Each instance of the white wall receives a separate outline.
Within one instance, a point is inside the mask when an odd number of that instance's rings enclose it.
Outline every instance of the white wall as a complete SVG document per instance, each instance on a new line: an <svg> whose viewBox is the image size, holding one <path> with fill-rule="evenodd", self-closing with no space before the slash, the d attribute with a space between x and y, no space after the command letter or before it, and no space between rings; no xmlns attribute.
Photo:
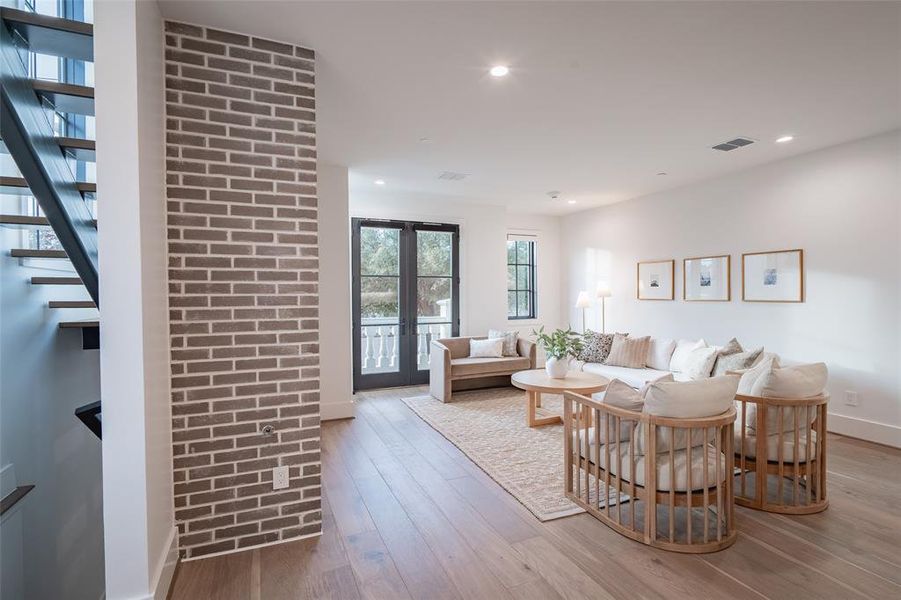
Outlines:
<svg viewBox="0 0 901 600"><path fill-rule="evenodd" d="M350 259L350 227L347 167L321 163L317 167L319 202L319 282L320 362L320 417L322 421L353 417L352 384L351 294Z"/></svg>
<svg viewBox="0 0 901 600"><path fill-rule="evenodd" d="M5 514L0 528L3 563L1 597L17 598L70 598L80 600L98 600L104 591L104 569L100 441L74 415L75 409L100 398L99 352L83 349L80 330L59 330L59 321L90 318L96 311L85 309L48 309L48 300L88 300L87 290L80 286L31 285L31 276L74 276L74 271L60 271L67 263L60 261L23 261L9 256L9 249L23 247L22 231L0 226L0 497L20 485L32 484L36 486L11 513ZM19 199L2 196L2 213L20 213ZM16 586L23 592L19 596L11 591Z"/></svg>
<svg viewBox="0 0 901 600"><path fill-rule="evenodd" d="M899 135L898 131L811 153L709 181L565 217L562 230L564 252L568 262L566 285L571 306L579 289L593 289L597 280L610 278L614 295L608 302L607 329L672 337L703 337L713 343L722 343L735 335L746 348L762 345L791 361L825 361L830 368L830 429L901 446L901 354L898 331L901 326L901 218L899 214ZM741 302L741 253L802 247L805 253L807 301L801 304L762 304ZM731 254L733 300L728 303L688 303L681 301L682 258L727 253ZM676 259L676 302L636 301L636 260ZM860 393L860 407L846 406L843 399L847 389Z"/></svg>
<svg viewBox="0 0 901 600"><path fill-rule="evenodd" d="M351 192L350 201L351 216L388 219L436 222L460 225L460 293L461 335L485 335L489 329L518 329L525 335L541 325L551 328L559 327L563 321L560 310L559 293L561 282L559 245L560 241L560 220L555 216L517 215L502 206L480 203L477 199L437 198L421 194L393 193L389 190L385 193L364 194ZM508 321L506 287L506 237L508 232L538 235L538 319L529 321Z"/></svg>
<svg viewBox="0 0 901 600"><path fill-rule="evenodd" d="M101 333L101 392L103 404L103 473L107 595L108 599L164 597L174 568L175 536L173 506L167 297L164 146L163 45L162 21L156 2L99 1L95 8L95 31L99 230Z"/></svg>

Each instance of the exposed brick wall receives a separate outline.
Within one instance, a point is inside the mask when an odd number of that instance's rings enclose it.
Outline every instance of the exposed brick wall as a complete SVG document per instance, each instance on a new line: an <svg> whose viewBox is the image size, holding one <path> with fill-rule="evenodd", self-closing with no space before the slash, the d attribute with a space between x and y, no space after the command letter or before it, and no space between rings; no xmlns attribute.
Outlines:
<svg viewBox="0 0 901 600"><path fill-rule="evenodd" d="M174 492L181 556L191 558L285 540L321 531L318 321L318 263L315 118L313 51L292 45L180 23L166 22L167 176L174 480ZM272 491L272 467L290 465L290 489ZM275 425L273 435L260 434L265 424Z"/></svg>

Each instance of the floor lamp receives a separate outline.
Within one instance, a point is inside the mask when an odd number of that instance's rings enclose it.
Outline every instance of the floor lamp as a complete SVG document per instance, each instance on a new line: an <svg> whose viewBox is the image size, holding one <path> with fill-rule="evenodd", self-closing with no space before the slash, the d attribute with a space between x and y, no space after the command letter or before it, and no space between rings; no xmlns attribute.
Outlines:
<svg viewBox="0 0 901 600"><path fill-rule="evenodd" d="M577 300L575 307L582 309L582 333L584 334L586 330L586 324L585 313L586 309L590 307L591 303L589 296L587 291L580 291Z"/></svg>
<svg viewBox="0 0 901 600"><path fill-rule="evenodd" d="M605 299L612 295L609 285L604 281L598 283L596 291L596 297L601 299L601 332L606 334L605 327Z"/></svg>

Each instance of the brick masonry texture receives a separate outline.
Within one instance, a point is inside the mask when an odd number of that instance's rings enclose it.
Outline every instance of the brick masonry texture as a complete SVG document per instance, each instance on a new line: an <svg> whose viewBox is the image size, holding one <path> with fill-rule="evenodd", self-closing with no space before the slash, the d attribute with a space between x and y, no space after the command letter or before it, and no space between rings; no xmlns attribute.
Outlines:
<svg viewBox="0 0 901 600"><path fill-rule="evenodd" d="M319 380L318 253L314 74L314 52L294 45L170 21L166 25L166 138L174 494L181 556L187 559L287 540L321 531ZM289 466L290 488L272 490L272 467ZM271 435L260 433L270 423L275 429Z"/></svg>

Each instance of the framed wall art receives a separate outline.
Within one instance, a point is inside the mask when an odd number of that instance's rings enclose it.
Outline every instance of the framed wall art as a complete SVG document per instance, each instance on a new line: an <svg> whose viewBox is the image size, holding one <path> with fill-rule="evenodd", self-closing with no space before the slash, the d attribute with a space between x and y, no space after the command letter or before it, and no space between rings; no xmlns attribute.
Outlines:
<svg viewBox="0 0 901 600"><path fill-rule="evenodd" d="M717 301L726 302L731 300L731 257L728 255L687 258L683 260L683 300L688 301Z"/></svg>
<svg viewBox="0 0 901 600"><path fill-rule="evenodd" d="M749 253L742 254L742 300L748 302L804 302L804 273L803 250L799 249Z"/></svg>
<svg viewBox="0 0 901 600"><path fill-rule="evenodd" d="M666 260L662 261L653 261L637 262L637 299L642 300L674 300L674 270L675 260Z"/></svg>

